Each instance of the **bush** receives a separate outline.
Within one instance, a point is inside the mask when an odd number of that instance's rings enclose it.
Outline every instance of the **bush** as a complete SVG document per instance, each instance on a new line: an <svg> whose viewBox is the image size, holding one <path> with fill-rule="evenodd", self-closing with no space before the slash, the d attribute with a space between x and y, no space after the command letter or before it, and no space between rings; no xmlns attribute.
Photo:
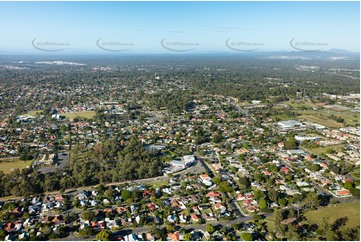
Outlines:
<svg viewBox="0 0 361 242"><path fill-rule="evenodd" d="M89 227L86 227L80 231L79 234L82 236L88 236L95 235L96 233L96 232L93 228Z"/></svg>
<svg viewBox="0 0 361 242"><path fill-rule="evenodd" d="M252 234L248 233L243 233L241 236L242 240L245 241L252 241L253 239L253 238Z"/></svg>

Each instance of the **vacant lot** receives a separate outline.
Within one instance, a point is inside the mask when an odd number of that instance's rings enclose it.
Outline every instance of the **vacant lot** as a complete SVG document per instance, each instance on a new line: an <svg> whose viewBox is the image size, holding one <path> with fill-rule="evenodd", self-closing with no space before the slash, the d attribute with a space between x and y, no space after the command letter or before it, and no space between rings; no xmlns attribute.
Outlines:
<svg viewBox="0 0 361 242"><path fill-rule="evenodd" d="M338 144L340 145L334 145L322 147L316 148L307 148L301 147L303 148L307 151L311 153L319 156L323 153L325 154L326 152L326 150L331 149L338 151L341 151L342 150L344 146L343 144Z"/></svg>
<svg viewBox="0 0 361 242"><path fill-rule="evenodd" d="M147 182L147 186L148 185L152 186L156 188L160 188L160 187L165 185L169 185L168 181L166 180L154 180L156 181Z"/></svg>
<svg viewBox="0 0 361 242"><path fill-rule="evenodd" d="M348 111L340 111L340 112L328 109L323 109L321 110L302 110L296 112L300 115L299 118L303 118L311 122L319 123L319 124L332 128L336 128L343 127L343 123L338 123L332 119L328 118L330 115L334 115L334 116L343 118L348 125L350 125L354 126L355 124L357 127L360 121L360 117L359 113L352 112Z"/></svg>
<svg viewBox="0 0 361 242"><path fill-rule="evenodd" d="M2 171L6 174L8 174L14 169L21 169L19 170L26 168L27 166L31 166L32 161L22 161L18 159L20 158L3 158L5 159L0 159L0 171Z"/></svg>
<svg viewBox="0 0 361 242"><path fill-rule="evenodd" d="M41 114L42 112L42 110L31 110L33 111L29 111L26 113L21 115L29 115L36 116L37 113Z"/></svg>
<svg viewBox="0 0 361 242"><path fill-rule="evenodd" d="M95 111L81 111L83 112L67 113L61 115L63 115L71 120L72 120L77 117L81 117L89 119L93 118L95 115L96 114Z"/></svg>
<svg viewBox="0 0 361 242"><path fill-rule="evenodd" d="M310 111L299 111L300 116L297 117L300 119L304 119L308 121L326 126L330 128L339 128L343 127L343 123L339 123L329 118L322 116L319 115Z"/></svg>
<svg viewBox="0 0 361 242"><path fill-rule="evenodd" d="M347 216L348 217L348 221L346 225L346 226L350 227L359 226L360 224L360 202L358 201L353 201L351 202L343 203L335 205L330 205L330 207L327 207L319 209L320 210L306 212L305 216L307 219L309 224L321 222L323 217L329 217L331 223L335 221L336 219Z"/></svg>

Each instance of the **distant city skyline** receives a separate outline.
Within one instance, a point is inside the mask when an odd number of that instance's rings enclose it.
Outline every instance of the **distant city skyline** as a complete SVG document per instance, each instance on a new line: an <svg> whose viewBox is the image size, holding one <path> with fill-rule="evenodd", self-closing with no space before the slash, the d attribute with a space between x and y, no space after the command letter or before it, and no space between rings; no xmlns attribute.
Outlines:
<svg viewBox="0 0 361 242"><path fill-rule="evenodd" d="M23 53L66 53L70 52L85 53L176 53L225 53L263 51L325 51L331 49L342 49L353 52L360 52L360 2L353 2L0 2L0 26L1 30L0 49L0 54Z"/></svg>

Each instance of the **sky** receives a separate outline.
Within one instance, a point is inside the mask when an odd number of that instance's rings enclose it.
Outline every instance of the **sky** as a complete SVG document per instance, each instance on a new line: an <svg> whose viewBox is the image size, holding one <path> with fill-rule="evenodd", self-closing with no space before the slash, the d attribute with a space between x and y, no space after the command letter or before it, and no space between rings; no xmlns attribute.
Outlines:
<svg viewBox="0 0 361 242"><path fill-rule="evenodd" d="M343 49L354 52L359 52L360 44L360 2L0 2L0 53L17 52L68 52L75 51L79 52L149 53L196 52L295 51L302 50L314 50Z"/></svg>

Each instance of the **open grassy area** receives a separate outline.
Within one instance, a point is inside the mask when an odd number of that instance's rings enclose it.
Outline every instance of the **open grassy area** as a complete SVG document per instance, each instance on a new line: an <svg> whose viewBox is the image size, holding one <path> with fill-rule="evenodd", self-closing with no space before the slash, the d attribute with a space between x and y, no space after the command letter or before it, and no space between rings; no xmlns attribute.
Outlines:
<svg viewBox="0 0 361 242"><path fill-rule="evenodd" d="M326 126L330 128L339 128L343 127L343 123L339 123L331 119L324 116L319 115L316 111L298 111L298 114L301 114L297 117L300 119L304 119L308 121Z"/></svg>
<svg viewBox="0 0 361 242"><path fill-rule="evenodd" d="M71 120L72 120L77 117L81 117L89 119L93 118L95 115L96 114L95 111L81 111L83 112L67 113L61 115L63 115Z"/></svg>
<svg viewBox="0 0 361 242"><path fill-rule="evenodd" d="M324 217L329 217L332 224L336 219L347 216L348 220L346 226L350 227L359 226L360 224L360 201L351 201L353 202L342 203L334 205L330 205L329 207L325 207L314 211L309 211L304 214L307 219L308 224L316 223L320 223ZM273 214L264 220L269 231L273 231L275 228L275 220Z"/></svg>
<svg viewBox="0 0 361 242"><path fill-rule="evenodd" d="M332 119L328 118L328 116L332 115L343 118L348 125L357 126L359 126L358 125L360 121L360 117L359 113L356 113L348 111L336 111L328 109L323 109L319 110L301 110L296 112L300 115L299 118L303 118L311 122L319 123L319 124L332 128L336 128L343 127L343 123L338 123Z"/></svg>
<svg viewBox="0 0 361 242"><path fill-rule="evenodd" d="M292 107L293 108L299 108L306 107L311 108L315 106L316 106L316 105L308 101L301 101L297 102L293 100L291 100L283 102L283 104L286 104Z"/></svg>
<svg viewBox="0 0 361 242"><path fill-rule="evenodd" d="M32 161L22 161L18 159L20 158L3 158L5 159L0 159L0 171L2 171L6 174L9 174L12 170L13 169L21 169L19 170L26 168L27 166L31 166Z"/></svg>
<svg viewBox="0 0 361 242"><path fill-rule="evenodd" d="M320 210L313 211L309 211L305 213L305 217L307 218L309 224L313 223L317 223L321 222L323 217L329 217L331 223L335 221L336 219L347 216L348 217L348 221L345 225L349 227L360 226L360 202L358 201L351 201L353 202L342 203L335 205L331 205L328 207L318 209Z"/></svg>
<svg viewBox="0 0 361 242"><path fill-rule="evenodd" d="M42 110L31 110L33 111L29 111L26 113L21 115L29 115L36 116L37 113L40 113L38 114L42 113Z"/></svg>
<svg viewBox="0 0 361 242"><path fill-rule="evenodd" d="M156 188L158 188L164 185L168 185L169 184L167 180L156 180L158 181L147 182L147 184L152 186Z"/></svg>
<svg viewBox="0 0 361 242"><path fill-rule="evenodd" d="M349 174L352 176L357 180L361 179L360 178L360 171L359 167L356 167L354 171Z"/></svg>
<svg viewBox="0 0 361 242"><path fill-rule="evenodd" d="M344 146L343 144L338 144L340 145L334 145L322 147L314 148L305 148L301 146L302 148L311 153L319 156L320 155L323 153L325 154L327 149L333 149L337 151L341 151L342 150Z"/></svg>

